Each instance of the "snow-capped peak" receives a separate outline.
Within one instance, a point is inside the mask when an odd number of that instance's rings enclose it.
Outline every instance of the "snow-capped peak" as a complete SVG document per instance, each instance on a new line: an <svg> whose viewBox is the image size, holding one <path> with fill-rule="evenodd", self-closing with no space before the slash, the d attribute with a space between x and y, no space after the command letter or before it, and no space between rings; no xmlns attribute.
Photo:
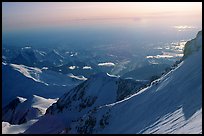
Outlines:
<svg viewBox="0 0 204 136"><path fill-rule="evenodd" d="M9 122L11 124L21 124L26 122L32 119L35 119L45 114L47 108L53 103L57 101L57 99L47 99L36 95L32 95L34 96L30 97L27 99L20 97L19 96L8 104L8 105L3 108L3 115L2 117L3 121Z"/></svg>
<svg viewBox="0 0 204 136"><path fill-rule="evenodd" d="M21 103L27 100L28 99L18 96L17 97Z"/></svg>

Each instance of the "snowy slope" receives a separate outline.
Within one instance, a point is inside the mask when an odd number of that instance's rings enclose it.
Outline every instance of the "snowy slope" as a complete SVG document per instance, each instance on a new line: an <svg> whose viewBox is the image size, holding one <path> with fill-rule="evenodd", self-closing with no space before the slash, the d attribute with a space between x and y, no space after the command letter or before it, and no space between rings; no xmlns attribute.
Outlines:
<svg viewBox="0 0 204 136"><path fill-rule="evenodd" d="M2 62L2 108L6 105L12 100L19 96L26 98L31 97L33 94L41 96L47 98L58 98L63 94L80 83L82 81L76 81L76 79L73 80L69 77L65 75L61 75L58 73L53 72L48 70L43 70L36 68L31 67L27 67L23 65L19 65L13 64L10 65Z"/></svg>
<svg viewBox="0 0 204 136"><path fill-rule="evenodd" d="M105 73L101 73L93 75L89 80L88 80L79 85L71 90L67 93L62 96L58 101L58 102L48 109L47 113L53 114L57 113L66 109L72 109L71 106L74 109L78 109L76 111L89 110L89 107L94 107L110 103L115 102L124 98L128 95L133 94L131 93L138 91L139 87L144 87L145 83L142 81L136 81L128 79L122 79L118 77L115 77Z"/></svg>
<svg viewBox="0 0 204 136"><path fill-rule="evenodd" d="M46 111L48 107L52 104L58 100L56 99L46 99L42 97L35 95L32 96L27 99L20 97L18 97L15 99L4 108L3 107L2 118L3 122L2 123L2 134L15 134L22 133L27 129L34 123L37 122L40 117L45 114Z"/></svg>
<svg viewBox="0 0 204 136"><path fill-rule="evenodd" d="M193 50L190 55L181 62L176 68L152 83L149 87L145 88L139 92L128 98L121 101L104 106L98 109L93 111L86 115L80 120L72 123L71 128L64 128L63 133L202 133L202 65L202 33L199 33L196 38L197 42L190 48L195 48L199 47L199 50Z"/></svg>
<svg viewBox="0 0 204 136"><path fill-rule="evenodd" d="M20 97L18 97L12 101L4 108L3 107L2 114L2 120L11 124L22 124L32 119L35 119L45 114L47 108L53 103L57 101L56 99L46 99L42 97L35 95L33 95L33 96L27 99Z"/></svg>
<svg viewBox="0 0 204 136"><path fill-rule="evenodd" d="M14 64L10 64L11 67L16 70L23 74L25 76L34 80L34 81L44 83L46 85L53 85L70 86L76 85L85 80L80 80L80 77L78 80L67 75L65 75L61 73L49 70L48 68L44 67L41 69L34 67L30 67L23 65Z"/></svg>
<svg viewBox="0 0 204 136"><path fill-rule="evenodd" d="M118 77L115 77L105 73L101 73L94 75L89 79L71 90L67 93L62 96L59 100L50 107L48 109L45 116L35 124L26 131L26 133L42 133L49 132L45 130L47 130L51 127L49 123L49 121L47 124L43 122L43 118L47 118L47 116L53 115L48 119L51 120L56 120L52 122L58 122L59 124L63 124L63 125L58 131L60 132L64 127L68 127L69 126L71 122L78 120L84 115L88 113L90 110L95 109L99 106L109 104L123 99L129 95L135 93L133 92L137 92L139 88L144 87L146 83L143 81L136 81L128 79L122 79ZM45 128L42 131L40 128L42 123L47 125L42 126ZM49 133L54 133L55 130L51 131L50 129Z"/></svg>
<svg viewBox="0 0 204 136"><path fill-rule="evenodd" d="M17 134L22 133L27 129L33 124L38 121L36 120L38 119L34 119L32 120L31 120L23 124L19 125L12 125L7 122L2 122L2 134Z"/></svg>

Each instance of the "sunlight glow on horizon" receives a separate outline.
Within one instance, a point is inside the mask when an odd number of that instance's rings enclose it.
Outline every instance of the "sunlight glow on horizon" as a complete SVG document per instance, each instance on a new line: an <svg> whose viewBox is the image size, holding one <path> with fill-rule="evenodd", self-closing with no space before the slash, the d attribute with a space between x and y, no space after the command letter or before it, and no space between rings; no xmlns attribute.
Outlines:
<svg viewBox="0 0 204 136"><path fill-rule="evenodd" d="M75 2L77 3L71 2L58 2L60 3L52 2L17 2L19 3L13 2L2 2L2 25L4 30L28 27L56 25L60 25L65 24L76 21L87 21L88 23L95 20L103 20L103 21L111 19L142 19L140 20L149 19L163 19L168 20L174 18L173 22L179 19L182 20L198 20L199 23L202 19L202 2L162 2L109 2ZM179 25L184 25L182 24L176 24Z"/></svg>
<svg viewBox="0 0 204 136"><path fill-rule="evenodd" d="M181 31L187 31L188 30L198 28L194 26L182 25L178 25L180 26L172 26L176 29L178 29L176 30L180 32Z"/></svg>

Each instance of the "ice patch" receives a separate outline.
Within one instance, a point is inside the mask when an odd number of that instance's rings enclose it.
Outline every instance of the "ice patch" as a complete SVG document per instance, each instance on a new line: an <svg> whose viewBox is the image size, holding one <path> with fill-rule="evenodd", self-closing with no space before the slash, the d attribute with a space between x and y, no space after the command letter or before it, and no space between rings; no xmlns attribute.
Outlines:
<svg viewBox="0 0 204 136"><path fill-rule="evenodd" d="M108 62L104 63L99 63L98 66L109 66L107 67L115 66L115 64L111 62Z"/></svg>
<svg viewBox="0 0 204 136"><path fill-rule="evenodd" d="M47 67L43 67L42 70L47 70L49 68Z"/></svg>
<svg viewBox="0 0 204 136"><path fill-rule="evenodd" d="M71 73L72 74L68 74L69 77L74 78L80 80L85 80L83 81L87 80L87 78L83 76L76 76Z"/></svg>
<svg viewBox="0 0 204 136"><path fill-rule="evenodd" d="M22 50L25 49L31 49L31 47L29 46L25 46L27 47L23 47Z"/></svg>
<svg viewBox="0 0 204 136"><path fill-rule="evenodd" d="M92 69L91 66L85 66L81 69Z"/></svg>
<svg viewBox="0 0 204 136"><path fill-rule="evenodd" d="M76 66L70 66L70 67L68 68L72 70L76 68Z"/></svg>
<svg viewBox="0 0 204 136"><path fill-rule="evenodd" d="M108 76L113 77L117 77L117 78L121 76L117 75L119 76L109 74L108 72L107 74Z"/></svg>
<svg viewBox="0 0 204 136"><path fill-rule="evenodd" d="M2 63L3 65L7 65L7 63L3 62Z"/></svg>
<svg viewBox="0 0 204 136"><path fill-rule="evenodd" d="M78 55L77 51L76 53L70 55L71 57L76 56ZM72 53L72 52L71 51L71 53Z"/></svg>

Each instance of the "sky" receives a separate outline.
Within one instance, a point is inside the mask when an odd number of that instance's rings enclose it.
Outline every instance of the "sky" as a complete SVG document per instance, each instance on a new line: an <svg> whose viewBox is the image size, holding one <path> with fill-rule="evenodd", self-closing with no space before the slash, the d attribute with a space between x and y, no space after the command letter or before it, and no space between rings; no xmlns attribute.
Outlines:
<svg viewBox="0 0 204 136"><path fill-rule="evenodd" d="M172 24L185 26L193 24L196 25L201 25L202 21L202 2L168 2L131 2L26 2L2 2L2 24L3 32L12 31L29 28L38 28L46 26L58 26L68 24L73 24L78 21L79 22L85 21L90 24L96 20L108 21L106 20L119 20L130 19L141 20L146 24L145 20L150 19L159 20L163 19L163 21L167 23L171 22Z"/></svg>

